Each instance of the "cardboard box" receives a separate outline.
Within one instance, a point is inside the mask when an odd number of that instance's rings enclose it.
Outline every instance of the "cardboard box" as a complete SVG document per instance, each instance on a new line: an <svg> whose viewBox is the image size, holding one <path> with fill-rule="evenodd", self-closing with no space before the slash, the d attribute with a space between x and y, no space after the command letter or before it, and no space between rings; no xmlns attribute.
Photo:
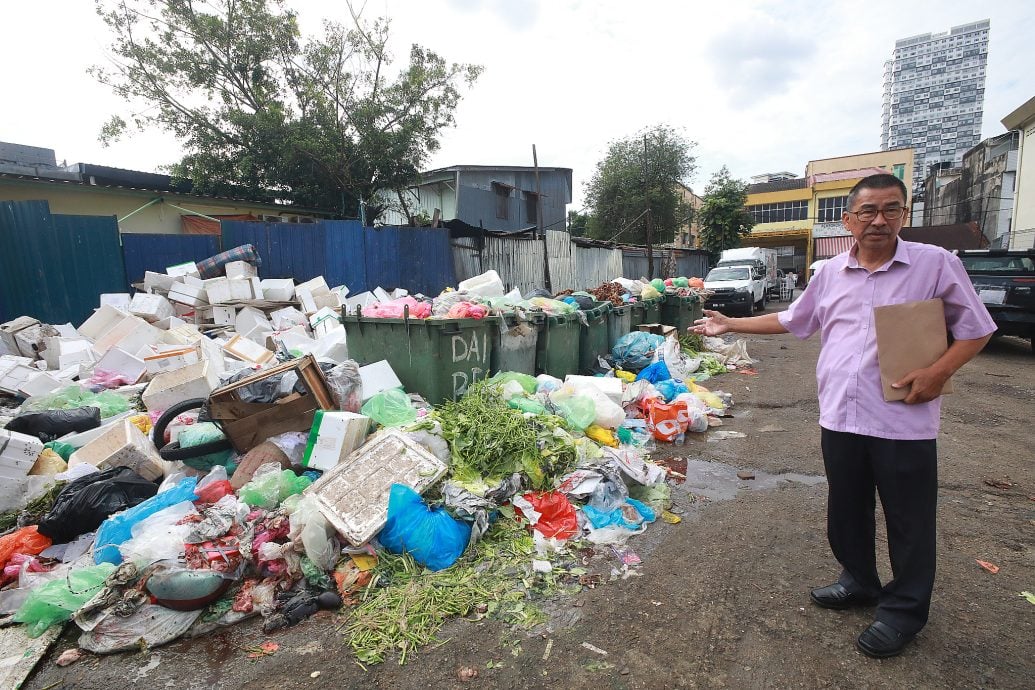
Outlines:
<svg viewBox="0 0 1035 690"><path fill-rule="evenodd" d="M69 467L81 464L90 464L102 470L123 466L128 467L146 479L153 481L161 479L165 475L167 463L163 461L152 443L130 420L126 419L111 428L73 453L69 460Z"/></svg>
<svg viewBox="0 0 1035 690"><path fill-rule="evenodd" d="M382 529L387 519L388 499L392 483L403 483L422 493L448 471L446 465L422 446L400 431L391 429L376 436L331 469L304 491L304 495L315 497L324 516L354 546L365 544Z"/></svg>
<svg viewBox="0 0 1035 690"><path fill-rule="evenodd" d="M333 468L364 443L370 427L371 418L353 412L316 410L302 462L304 467L325 471Z"/></svg>
<svg viewBox="0 0 1035 690"><path fill-rule="evenodd" d="M245 261L232 261L224 264L225 276L230 279L235 279L256 277L258 274L255 266Z"/></svg>
<svg viewBox="0 0 1035 690"><path fill-rule="evenodd" d="M130 302L128 311L132 314L140 317L151 323L173 316L173 306L166 298L160 295L145 293L136 293Z"/></svg>
<svg viewBox="0 0 1035 690"><path fill-rule="evenodd" d="M307 356L265 369L234 383L221 387L210 394L210 414L213 420L219 423L237 451L242 454L271 437L289 431L299 431L308 432L312 426L316 410L332 410L336 408L322 372L312 356ZM278 375L294 370L304 383L308 392L304 394L293 393L272 403L249 403L241 400L239 391L245 387L269 377Z"/></svg>
<svg viewBox="0 0 1035 690"><path fill-rule="evenodd" d="M15 334L20 331L40 323L37 319L26 316L22 316L0 325L0 341L2 341L8 353L14 355L18 355L18 345L15 339Z"/></svg>
<svg viewBox="0 0 1035 690"><path fill-rule="evenodd" d="M678 337L677 327L655 323L645 323L637 326L638 331L647 332L657 335L661 335L665 337L670 337L674 338Z"/></svg>
<svg viewBox="0 0 1035 690"><path fill-rule="evenodd" d="M382 360L359 368L362 381L363 395L363 401L365 402L378 393L386 390L402 387L402 384L387 360Z"/></svg>
<svg viewBox="0 0 1035 690"><path fill-rule="evenodd" d="M231 338L223 347L223 351L236 359L259 365L267 363L274 357L274 353L263 346L239 334Z"/></svg>
<svg viewBox="0 0 1035 690"><path fill-rule="evenodd" d="M195 277L199 277L200 275L194 262L187 262L171 266L166 268L166 274L175 277L190 276Z"/></svg>
<svg viewBox="0 0 1035 690"><path fill-rule="evenodd" d="M295 287L293 280L289 279L263 279L260 283L262 298L268 301L283 302L290 301L294 295Z"/></svg>
<svg viewBox="0 0 1035 690"><path fill-rule="evenodd" d="M174 404L190 399L207 397L219 384L218 376L214 368L205 360L197 363L156 375L140 397L148 411L164 411Z"/></svg>

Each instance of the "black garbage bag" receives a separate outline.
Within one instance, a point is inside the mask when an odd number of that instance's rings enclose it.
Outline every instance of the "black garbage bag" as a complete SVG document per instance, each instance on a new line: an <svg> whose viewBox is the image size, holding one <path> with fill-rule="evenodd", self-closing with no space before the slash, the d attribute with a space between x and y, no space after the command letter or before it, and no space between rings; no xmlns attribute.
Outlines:
<svg viewBox="0 0 1035 690"><path fill-rule="evenodd" d="M76 479L65 487L58 496L52 508L40 521L38 527L39 533L49 537L57 544L70 542L79 536L96 530L110 515L141 503L157 493L159 485L142 477L127 467L115 467Z"/></svg>
<svg viewBox="0 0 1035 690"><path fill-rule="evenodd" d="M82 407L64 410L50 410L35 412L28 412L18 415L9 421L5 428L10 431L21 433L34 436L46 443L57 439L69 433L79 433L96 428L101 425L100 409L96 407Z"/></svg>
<svg viewBox="0 0 1035 690"><path fill-rule="evenodd" d="M536 297L543 297L553 299L553 295L551 292L541 288L537 288L531 290L524 295L524 300L529 300Z"/></svg>

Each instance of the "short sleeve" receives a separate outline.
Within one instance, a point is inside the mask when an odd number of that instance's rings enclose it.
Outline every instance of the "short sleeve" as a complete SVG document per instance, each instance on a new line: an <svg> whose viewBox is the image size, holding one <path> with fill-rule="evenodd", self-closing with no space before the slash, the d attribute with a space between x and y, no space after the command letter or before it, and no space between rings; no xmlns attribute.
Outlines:
<svg viewBox="0 0 1035 690"><path fill-rule="evenodd" d="M984 337L996 331L995 324L986 307L980 299L959 258L951 253L946 252L943 258L944 262L936 289L936 295L943 300L947 327L956 340L970 340Z"/></svg>
<svg viewBox="0 0 1035 690"><path fill-rule="evenodd" d="M798 339L806 339L812 336L820 327L817 309L819 296L822 292L825 281L822 273L813 278L799 298L792 303L787 310L778 313L779 323Z"/></svg>

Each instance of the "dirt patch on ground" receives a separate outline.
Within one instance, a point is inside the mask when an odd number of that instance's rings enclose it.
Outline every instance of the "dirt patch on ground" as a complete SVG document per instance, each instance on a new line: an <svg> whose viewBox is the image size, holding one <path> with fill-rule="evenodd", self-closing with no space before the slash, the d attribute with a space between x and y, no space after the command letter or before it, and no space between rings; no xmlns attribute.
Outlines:
<svg viewBox="0 0 1035 690"><path fill-rule="evenodd" d="M814 371L819 342L799 343L785 336L751 338L748 351L759 360L757 377L729 373L715 384L736 396L735 416L722 427L748 436L715 442L694 439L662 452L689 459L688 481L673 492L684 519L679 525L656 525L630 543L643 560L637 574L549 604L550 623L530 634L494 624L455 621L442 632L443 645L421 652L404 667L392 662L365 670L355 663L337 630L338 617L327 613L271 637L281 645L277 654L250 663L242 649L267 639L255 623L148 652L87 659L64 670L53 665L57 654L74 644L75 634L67 632L25 687L34 690L58 687L111 689L131 682L180 690L255 687L371 688L488 687L626 688L705 687L1028 688L1035 673L1031 644L1035 636L1035 609L1018 592L1035 589L1035 479L1032 472L1031 402L1035 395L1035 363L1022 340L999 339L956 377L956 393L947 399L940 442L939 570L930 624L901 658L882 661L866 659L853 648L854 637L871 622L871 611L832 612L808 605L807 590L830 582L838 573L825 539L825 490L819 446ZM461 665L478 669L478 679L466 684L456 680ZM979 569L974 559L993 562L1002 568L996 576ZM707 480L718 486L711 500L691 498L691 493L707 494ZM754 471L756 480L736 480L736 469ZM882 547L883 577L890 577Z"/></svg>

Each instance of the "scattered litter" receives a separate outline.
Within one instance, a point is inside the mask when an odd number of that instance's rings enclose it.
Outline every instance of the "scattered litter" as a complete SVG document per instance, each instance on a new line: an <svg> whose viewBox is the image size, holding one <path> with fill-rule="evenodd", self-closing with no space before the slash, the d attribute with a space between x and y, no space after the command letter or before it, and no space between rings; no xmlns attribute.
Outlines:
<svg viewBox="0 0 1035 690"><path fill-rule="evenodd" d="M991 487L1003 490L1008 490L1013 488L1014 484L1008 480L988 479L984 479L984 484Z"/></svg>
<svg viewBox="0 0 1035 690"><path fill-rule="evenodd" d="M582 642L581 646L594 653L598 654L602 656L607 656L608 652L604 650L599 648L588 642Z"/></svg>
<svg viewBox="0 0 1035 690"><path fill-rule="evenodd" d="M999 566L989 562L977 559L975 559L976 563L983 569L992 574L997 574L1000 570Z"/></svg>
<svg viewBox="0 0 1035 690"><path fill-rule="evenodd" d="M720 431L709 432L707 439L709 442L733 439L745 438L747 435L741 432L726 430L720 430Z"/></svg>
<svg viewBox="0 0 1035 690"><path fill-rule="evenodd" d="M1023 591L1018 594L1027 600L1031 604L1035 605L1035 593L1028 591Z"/></svg>
<svg viewBox="0 0 1035 690"><path fill-rule="evenodd" d="M456 674L459 681L462 682L468 682L477 678L479 674L478 670L476 668L468 666L463 666L458 669Z"/></svg>
<svg viewBox="0 0 1035 690"><path fill-rule="evenodd" d="M266 641L261 644L256 646L247 647L243 650L247 652L247 658L251 660L256 660L273 654L279 650L279 644L271 641Z"/></svg>
<svg viewBox="0 0 1035 690"><path fill-rule="evenodd" d="M81 649L75 648L74 648L63 651L55 661L56 665L62 667L66 667L79 661L84 656L84 652Z"/></svg>
<svg viewBox="0 0 1035 690"><path fill-rule="evenodd" d="M755 480L755 473L750 471L742 470L736 473L737 479L746 480Z"/></svg>
<svg viewBox="0 0 1035 690"><path fill-rule="evenodd" d="M788 431L784 428L774 424L767 424L755 430L760 433L770 433L784 432Z"/></svg>
<svg viewBox="0 0 1035 690"><path fill-rule="evenodd" d="M551 637L547 641L544 652L542 656L542 661L546 662L549 659L554 641Z"/></svg>

